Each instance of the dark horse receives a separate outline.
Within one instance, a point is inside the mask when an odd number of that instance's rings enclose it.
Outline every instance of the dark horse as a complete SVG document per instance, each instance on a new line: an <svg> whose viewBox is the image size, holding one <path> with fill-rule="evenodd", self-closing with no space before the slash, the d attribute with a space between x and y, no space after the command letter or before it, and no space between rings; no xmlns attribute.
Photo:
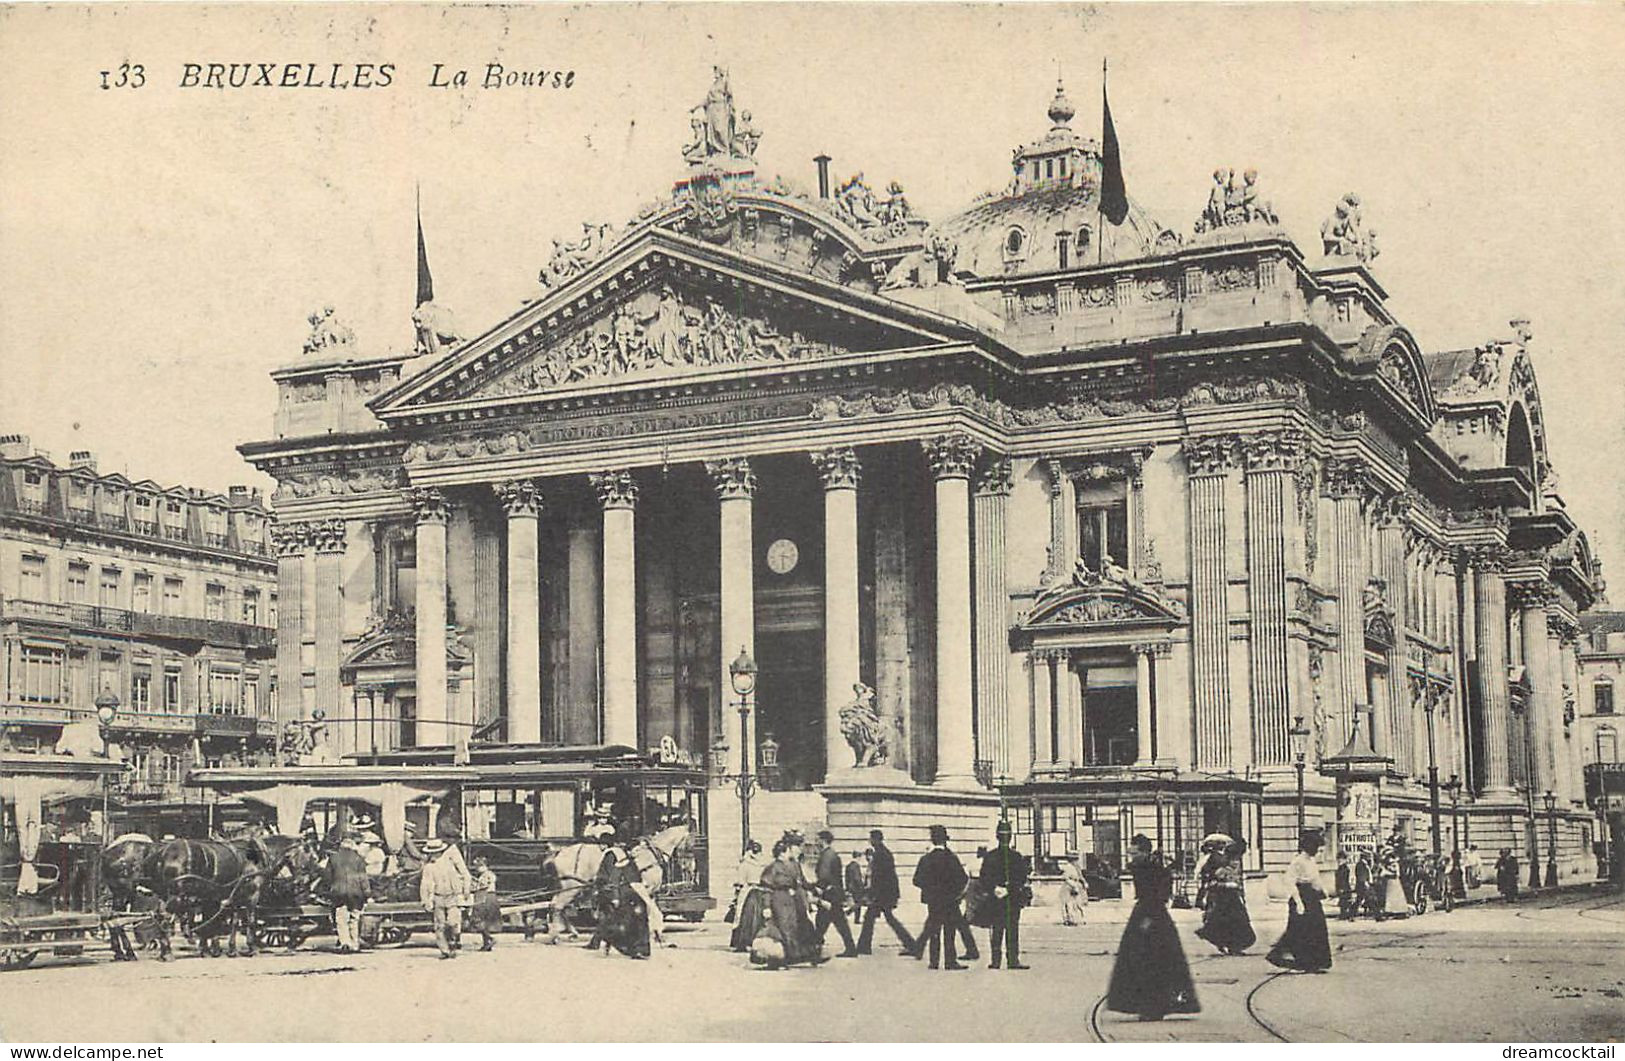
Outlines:
<svg viewBox="0 0 1625 1061"><path fill-rule="evenodd" d="M311 878L315 860L300 838L266 835L224 841L179 839L164 842L153 857L153 889L161 901L161 910L179 920L187 937L200 940L203 953L219 954L219 935L229 934L227 953L236 957L238 932L244 933L246 955L255 954L259 904L269 890L297 892ZM167 938L161 946L167 955Z"/></svg>

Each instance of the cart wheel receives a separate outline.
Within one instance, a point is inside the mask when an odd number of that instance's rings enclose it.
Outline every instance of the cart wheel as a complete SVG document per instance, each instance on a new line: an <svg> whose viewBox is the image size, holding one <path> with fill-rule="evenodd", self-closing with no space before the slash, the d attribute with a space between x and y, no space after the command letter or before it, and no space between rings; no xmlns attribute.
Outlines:
<svg viewBox="0 0 1625 1061"><path fill-rule="evenodd" d="M254 942L256 946L263 948L286 946L291 950L295 944L289 943L294 934L286 925L274 924L265 924L258 927L254 935Z"/></svg>
<svg viewBox="0 0 1625 1061"><path fill-rule="evenodd" d="M0 950L0 969L7 970L16 970L28 967L40 952L36 950L12 949Z"/></svg>
<svg viewBox="0 0 1625 1061"><path fill-rule="evenodd" d="M1415 914L1420 915L1425 914L1428 909L1428 898L1425 892L1419 889L1415 905Z"/></svg>

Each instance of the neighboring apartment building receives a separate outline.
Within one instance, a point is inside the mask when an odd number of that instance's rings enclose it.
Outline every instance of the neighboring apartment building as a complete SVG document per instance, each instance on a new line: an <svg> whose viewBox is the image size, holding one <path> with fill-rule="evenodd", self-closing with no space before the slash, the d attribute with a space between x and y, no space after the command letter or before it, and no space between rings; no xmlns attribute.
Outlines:
<svg viewBox="0 0 1625 1061"><path fill-rule="evenodd" d="M126 800L181 799L181 781L193 765L267 761L274 745L276 568L268 546L271 517L257 491L233 486L229 495L100 473L90 452L74 452L64 468L19 435L0 436L0 751L51 752L67 723L95 717L97 699L111 693L119 701L109 740L121 748L129 767L121 789Z"/></svg>
<svg viewBox="0 0 1625 1061"><path fill-rule="evenodd" d="M1581 617L1582 638L1579 647L1580 687L1573 691L1574 707L1581 738L1583 763L1621 763L1621 737L1625 722L1620 716L1620 698L1625 695L1625 612L1598 611Z"/></svg>

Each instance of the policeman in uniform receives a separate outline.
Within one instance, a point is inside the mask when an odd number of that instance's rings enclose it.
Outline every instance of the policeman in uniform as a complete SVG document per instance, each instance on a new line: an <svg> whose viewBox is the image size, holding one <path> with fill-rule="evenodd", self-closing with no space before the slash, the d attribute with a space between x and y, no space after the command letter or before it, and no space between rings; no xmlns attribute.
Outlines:
<svg viewBox="0 0 1625 1061"><path fill-rule="evenodd" d="M1009 820L999 820L996 829L997 846L983 858L978 878L991 919L990 930L991 961L989 968L1000 968L1002 951L1008 958L1006 969L1019 970L1030 968L1020 962L1020 918L1022 909L1033 901L1030 884L1031 864L1029 858L1010 846L1013 830Z"/></svg>

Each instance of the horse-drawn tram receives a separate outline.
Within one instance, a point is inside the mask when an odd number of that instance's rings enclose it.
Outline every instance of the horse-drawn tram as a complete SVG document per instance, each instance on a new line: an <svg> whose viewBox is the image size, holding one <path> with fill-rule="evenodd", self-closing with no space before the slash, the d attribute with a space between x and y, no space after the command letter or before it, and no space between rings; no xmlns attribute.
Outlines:
<svg viewBox="0 0 1625 1061"><path fill-rule="evenodd" d="M476 745L464 756L447 749L420 749L349 762L263 768L206 768L189 774L188 781L218 799L260 808L261 836L231 841L247 857L242 871L258 878L251 893L229 880L195 881L190 934L219 932L239 920L253 944L294 946L333 924L316 863L323 849L357 845L368 857L368 900L358 917L363 942L399 943L430 923L417 895L423 841L432 838L457 843L468 865L484 859L498 878L498 899L504 920L530 929L590 911L597 876L611 847L624 851L663 914L697 920L715 905L707 883L705 774L691 767L660 763L622 747L552 748Z"/></svg>
<svg viewBox="0 0 1625 1061"><path fill-rule="evenodd" d="M123 763L103 758L37 754L22 755L0 754L0 969L23 968L43 953L69 957L109 950L119 954L124 944L114 944L126 922L142 919L104 914L99 908L100 842L93 828L94 819L105 819L109 783L123 772Z"/></svg>

